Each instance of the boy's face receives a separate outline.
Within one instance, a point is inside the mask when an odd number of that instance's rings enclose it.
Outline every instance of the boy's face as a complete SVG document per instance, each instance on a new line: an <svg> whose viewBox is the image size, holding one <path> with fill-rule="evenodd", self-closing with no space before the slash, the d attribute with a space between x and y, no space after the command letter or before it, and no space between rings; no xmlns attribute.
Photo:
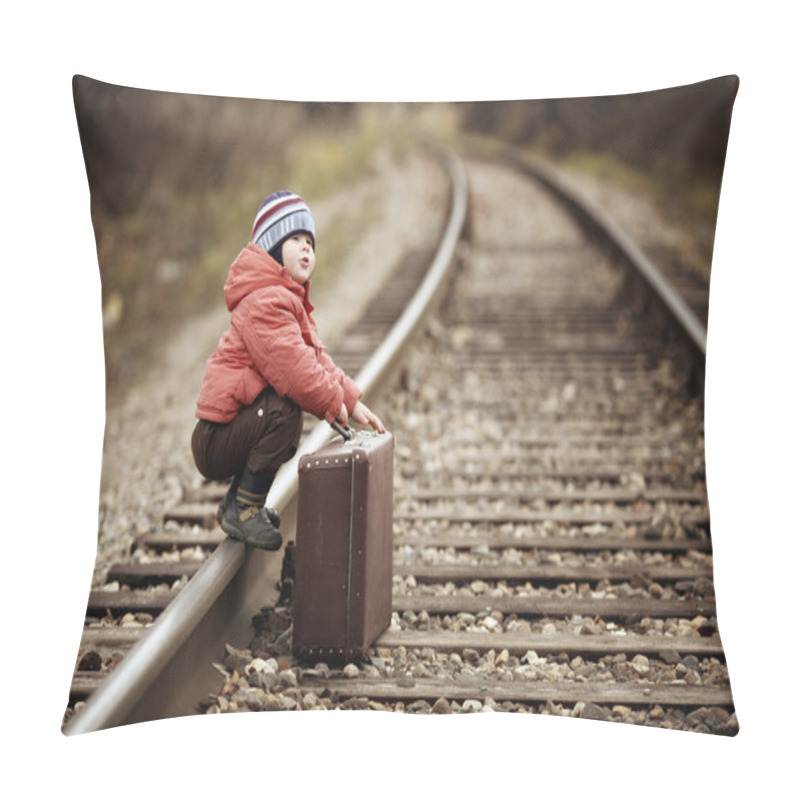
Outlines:
<svg viewBox="0 0 800 800"><path fill-rule="evenodd" d="M282 245L282 258L284 267L292 279L301 284L307 283L313 272L315 264L315 254L313 246L313 241L309 233L297 232L286 239Z"/></svg>

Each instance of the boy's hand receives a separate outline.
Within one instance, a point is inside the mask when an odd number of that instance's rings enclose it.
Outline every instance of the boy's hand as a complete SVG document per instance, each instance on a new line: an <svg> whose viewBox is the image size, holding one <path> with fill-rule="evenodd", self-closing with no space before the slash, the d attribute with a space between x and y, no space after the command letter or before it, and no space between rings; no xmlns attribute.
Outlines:
<svg viewBox="0 0 800 800"><path fill-rule="evenodd" d="M381 420L364 404L359 400L353 410L352 416L355 421L363 425L370 425L373 429L379 433L385 433L385 428Z"/></svg>
<svg viewBox="0 0 800 800"><path fill-rule="evenodd" d="M343 402L341 406L340 412L336 418L336 420L346 427L349 421L348 413L346 407Z"/></svg>

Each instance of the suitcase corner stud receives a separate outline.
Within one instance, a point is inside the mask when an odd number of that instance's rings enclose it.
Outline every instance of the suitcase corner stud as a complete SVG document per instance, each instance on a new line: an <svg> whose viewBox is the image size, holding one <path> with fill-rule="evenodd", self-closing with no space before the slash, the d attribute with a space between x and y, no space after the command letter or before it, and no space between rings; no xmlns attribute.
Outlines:
<svg viewBox="0 0 800 800"><path fill-rule="evenodd" d="M299 660L326 660L332 663L363 660L372 642L387 628L391 620L393 480L394 440L391 433L380 434L360 430L351 440L333 441L314 453L303 456L298 464L299 481L293 612L292 653Z"/></svg>

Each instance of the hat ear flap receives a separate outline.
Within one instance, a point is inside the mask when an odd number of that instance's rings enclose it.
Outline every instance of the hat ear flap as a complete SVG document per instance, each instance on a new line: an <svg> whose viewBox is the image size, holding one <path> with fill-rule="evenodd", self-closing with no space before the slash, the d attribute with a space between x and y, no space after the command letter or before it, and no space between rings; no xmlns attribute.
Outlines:
<svg viewBox="0 0 800 800"><path fill-rule="evenodd" d="M282 254L282 250L283 240L282 241L273 246L267 253L279 264L283 266Z"/></svg>

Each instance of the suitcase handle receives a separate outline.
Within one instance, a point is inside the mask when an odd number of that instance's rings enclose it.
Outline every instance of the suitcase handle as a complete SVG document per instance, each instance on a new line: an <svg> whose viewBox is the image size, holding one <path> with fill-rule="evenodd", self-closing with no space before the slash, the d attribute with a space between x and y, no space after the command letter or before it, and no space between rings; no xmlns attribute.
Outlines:
<svg viewBox="0 0 800 800"><path fill-rule="evenodd" d="M353 438L355 434L354 430L348 426L344 426L336 420L333 420L330 424L333 429L347 441Z"/></svg>

